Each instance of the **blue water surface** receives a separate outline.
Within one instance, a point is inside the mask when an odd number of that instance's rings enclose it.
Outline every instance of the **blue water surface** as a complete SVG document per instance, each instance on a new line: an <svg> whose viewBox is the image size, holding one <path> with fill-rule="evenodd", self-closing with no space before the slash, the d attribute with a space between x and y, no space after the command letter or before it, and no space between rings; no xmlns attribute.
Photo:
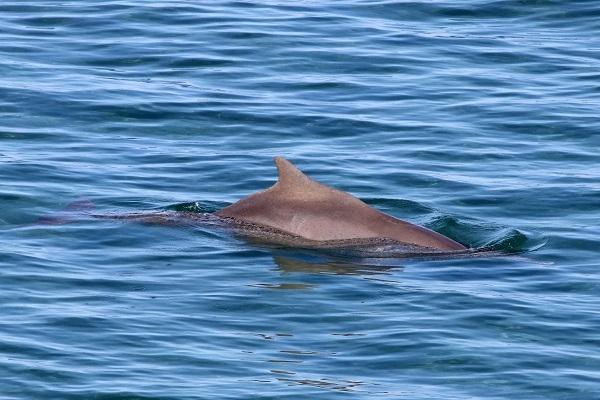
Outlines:
<svg viewBox="0 0 600 400"><path fill-rule="evenodd" d="M326 1L64 1L3 1L0 5L0 313L0 398L5 399L331 399L335 398L476 399L600 399L600 3L592 1ZM95 203L98 214L173 210L211 213L277 181L273 155L286 157L314 179L350 193L383 212L435 230L472 247L489 246L522 253L529 259L504 257L404 261L392 267L323 260L252 245L205 227L175 227L86 218L59 225L27 225L84 197Z"/></svg>

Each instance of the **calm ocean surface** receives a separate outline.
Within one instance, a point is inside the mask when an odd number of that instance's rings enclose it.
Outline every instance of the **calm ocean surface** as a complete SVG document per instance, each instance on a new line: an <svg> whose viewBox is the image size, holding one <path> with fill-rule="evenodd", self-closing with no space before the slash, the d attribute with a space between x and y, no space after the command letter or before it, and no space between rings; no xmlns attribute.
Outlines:
<svg viewBox="0 0 600 400"><path fill-rule="evenodd" d="M600 1L301 1L1 1L0 6L0 399L376 399L600 399ZM353 194L383 212L432 228L468 245L525 251L530 261L513 258L406 260L393 268L322 262L249 245L220 232L88 219L52 226L23 226L84 196L102 213L172 210L214 211L276 182L275 155L283 155L314 179Z"/></svg>

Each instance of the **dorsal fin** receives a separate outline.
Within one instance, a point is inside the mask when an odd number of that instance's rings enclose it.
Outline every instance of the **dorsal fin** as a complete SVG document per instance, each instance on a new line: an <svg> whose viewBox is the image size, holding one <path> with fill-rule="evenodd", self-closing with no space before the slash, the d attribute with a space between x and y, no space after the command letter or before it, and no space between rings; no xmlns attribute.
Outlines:
<svg viewBox="0 0 600 400"><path fill-rule="evenodd" d="M316 189L322 185L308 177L290 162L282 157L276 156L274 159L278 172L278 180L274 188L287 192L292 192L300 190L302 188L312 187Z"/></svg>

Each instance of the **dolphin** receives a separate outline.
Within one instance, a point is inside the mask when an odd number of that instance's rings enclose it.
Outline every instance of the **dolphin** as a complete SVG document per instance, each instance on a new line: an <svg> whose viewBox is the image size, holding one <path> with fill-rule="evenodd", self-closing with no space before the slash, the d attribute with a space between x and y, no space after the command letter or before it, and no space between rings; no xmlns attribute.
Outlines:
<svg viewBox="0 0 600 400"><path fill-rule="evenodd" d="M281 157L274 157L278 172L278 180L272 187L248 196L214 213L202 213L187 211L146 211L122 214L100 214L93 212L95 206L89 199L81 198L71 203L63 210L44 216L29 224L22 226L54 225L68 223L85 216L97 219L134 221L139 223L175 226L196 226L233 233L249 243L284 249L288 247L317 251L317 256L330 255L349 259L382 258L488 256L490 248L469 248L436 232L393 217L376 210L352 195L314 181L285 159Z"/></svg>
<svg viewBox="0 0 600 400"><path fill-rule="evenodd" d="M480 247L467 247L441 234L393 217L376 210L352 195L314 181L285 159L276 156L274 160L278 170L278 181L271 187L248 196L216 212L179 211L171 210L124 213L96 213L94 202L85 198L77 199L62 210L41 217L31 223L18 226L26 228L47 225L57 225L71 222L82 217L97 219L129 221L155 225L198 227L234 234L249 243L270 248L278 257L297 258L303 262L334 262L338 267L342 263L381 266L397 266L397 259L443 259L506 256L523 261L552 264L515 256L519 252L534 250L543 246L546 242L529 249L511 249L507 252L496 245Z"/></svg>
<svg viewBox="0 0 600 400"><path fill-rule="evenodd" d="M278 180L272 187L250 195L214 213L217 217L226 218L275 229L312 242L323 242L359 239L382 239L439 250L464 250L468 248L445 236L426 228L409 223L378 211L352 195L322 184L308 177L290 162L282 157L275 157L274 161L278 171Z"/></svg>

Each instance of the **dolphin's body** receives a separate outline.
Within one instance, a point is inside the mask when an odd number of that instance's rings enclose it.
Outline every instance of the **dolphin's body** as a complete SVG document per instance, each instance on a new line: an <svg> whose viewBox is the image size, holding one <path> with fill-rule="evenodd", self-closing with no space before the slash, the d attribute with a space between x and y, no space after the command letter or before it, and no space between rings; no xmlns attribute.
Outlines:
<svg viewBox="0 0 600 400"><path fill-rule="evenodd" d="M378 211L351 195L319 183L308 177L288 161L280 157L275 157L279 178L275 185L267 189L248 196L227 207L216 212L215 215L222 218L228 218L275 229L315 243L320 242L378 238L439 250L463 250L467 247L433 231L398 219Z"/></svg>
<svg viewBox="0 0 600 400"><path fill-rule="evenodd" d="M141 212L124 214L99 214L93 212L95 206L91 201L84 198L75 201L62 210L40 218L27 226L64 224L84 216L99 219L136 221L141 223L180 226L197 226L234 233L243 239L254 244L277 248L294 248L317 251L321 255L330 255L354 260L373 259L422 257L445 258L494 255L486 248L468 248L436 232L398 219L378 211L351 195L319 183L309 178L288 161L280 157L274 157L280 178L272 187L246 197L214 213L203 213L184 211Z"/></svg>
<svg viewBox="0 0 600 400"><path fill-rule="evenodd" d="M231 205L213 213L185 211L146 211L122 214L94 213L94 203L84 198L78 199L62 210L39 218L23 227L64 224L83 217L98 219L132 221L150 224L197 227L231 233L250 243L269 248L283 256L316 262L332 261L363 265L394 266L399 259L443 259L504 256L508 255L516 259L530 261L513 255L523 250L509 252L490 246L473 248L465 246L436 232L395 218L378 211L351 195L319 183L309 178L288 161L280 157L274 157L280 178L272 187L246 197Z"/></svg>

